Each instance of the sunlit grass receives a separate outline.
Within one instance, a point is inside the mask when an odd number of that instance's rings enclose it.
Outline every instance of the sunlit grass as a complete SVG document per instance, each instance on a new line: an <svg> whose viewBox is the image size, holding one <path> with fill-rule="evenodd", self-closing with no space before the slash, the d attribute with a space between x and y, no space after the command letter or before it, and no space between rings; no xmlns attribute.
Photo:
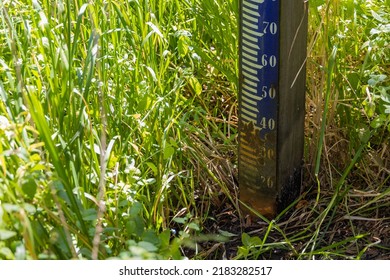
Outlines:
<svg viewBox="0 0 390 280"><path fill-rule="evenodd" d="M389 207L389 152L387 144L389 137L388 88L389 24L388 1L347 1L345 6L336 1L311 1L308 56L306 147L305 159L308 178L301 199L272 221L260 223L260 229L241 235L245 230L244 220L237 208L236 164L238 44L238 1L163 0L96 1L92 4L81 0L35 1L0 1L0 259L156 258L175 259L196 255L208 257L208 251L200 252L200 239L224 244L229 236L239 249L233 258L267 258L284 251L289 258L364 258L371 249L384 247L354 223L360 219L378 219L376 228L379 235L387 221L375 212ZM220 233L215 211L227 207L243 223L233 226L234 234L221 227L223 237L205 233ZM348 228L344 237L334 238L338 225Z"/></svg>
<svg viewBox="0 0 390 280"><path fill-rule="evenodd" d="M5 125L21 127L26 130L22 137L4 128L2 151L2 229L7 243L2 247L7 253L4 258L105 258L129 251L141 241L148 242L150 251L164 251L165 257L179 257L176 246L170 245L170 224L173 217L192 217L198 225L207 215L207 209L199 215L196 203L200 191L194 173L208 168L206 164L195 172L192 165L193 145L191 136L199 121L205 121L204 100L203 78L222 79L223 74L235 77L235 65L233 43L224 48L225 54L219 54L220 62L216 60L211 29L220 26L221 20L210 20L207 28L195 23L201 19L199 12L207 13L217 6L222 13L232 7L223 1L203 7L202 2L154 1L110 1L85 4L81 1L34 1L30 4L1 1L1 26L2 42L1 73L2 113ZM8 245L13 240L24 240L20 245L24 253L16 257ZM31 209L32 225L26 216L10 215L16 211L24 211L26 201ZM12 155L24 145L27 153L24 160ZM231 19L231 12L225 14L224 22L228 27ZM179 236L186 236L191 229L186 228ZM217 70L211 70L207 61L211 62ZM164 238L152 238L163 232ZM136 242L130 246L126 241L132 239ZM7 204L16 206L9 211Z"/></svg>

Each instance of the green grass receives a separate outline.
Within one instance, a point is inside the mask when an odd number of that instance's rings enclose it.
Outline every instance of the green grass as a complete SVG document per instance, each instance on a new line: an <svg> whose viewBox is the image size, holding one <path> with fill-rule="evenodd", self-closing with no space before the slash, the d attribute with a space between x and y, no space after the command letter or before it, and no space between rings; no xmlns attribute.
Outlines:
<svg viewBox="0 0 390 280"><path fill-rule="evenodd" d="M237 189L233 177L236 172L238 41L237 25L238 1L165 0L94 1L91 5L78 0L36 1L0 1L0 259L83 259L132 258L150 259L215 258L255 259L259 258L324 259L356 259L389 256L389 146L390 117L389 80L389 1L311 1L307 68L306 175L304 192L298 201L272 221L263 220L253 229L237 210Z"/></svg>

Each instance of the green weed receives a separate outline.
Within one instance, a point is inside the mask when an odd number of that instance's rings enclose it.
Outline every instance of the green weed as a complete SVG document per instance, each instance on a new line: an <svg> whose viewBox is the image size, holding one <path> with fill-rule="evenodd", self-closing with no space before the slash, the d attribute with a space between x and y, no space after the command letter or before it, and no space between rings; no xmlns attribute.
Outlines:
<svg viewBox="0 0 390 280"><path fill-rule="evenodd" d="M388 182L389 178L389 66L386 59L389 55L389 1L318 1L310 1L310 13L306 139L306 167L308 176L304 192L298 200L272 221L264 219L257 230L249 230L238 208L238 189L235 181L236 167L238 44L238 1L158 0L100 1L62 0L0 1L0 259L147 259L218 258L254 259L261 258L369 258L385 248L389 241L386 234L389 200ZM226 255L225 245L236 248L233 255ZM369 233L367 224L376 222Z"/></svg>

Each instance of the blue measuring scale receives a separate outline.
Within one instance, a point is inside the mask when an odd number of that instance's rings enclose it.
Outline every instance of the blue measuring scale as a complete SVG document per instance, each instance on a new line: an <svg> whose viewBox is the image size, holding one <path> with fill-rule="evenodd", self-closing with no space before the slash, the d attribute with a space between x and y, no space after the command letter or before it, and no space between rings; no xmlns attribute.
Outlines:
<svg viewBox="0 0 390 280"><path fill-rule="evenodd" d="M277 164L277 141L278 107L279 59L279 16L279 0L241 0L240 7L240 71L239 116L239 149L238 153L239 163L238 167L239 171L240 199L247 205L265 215L273 215L276 209L277 186L276 182Z"/></svg>

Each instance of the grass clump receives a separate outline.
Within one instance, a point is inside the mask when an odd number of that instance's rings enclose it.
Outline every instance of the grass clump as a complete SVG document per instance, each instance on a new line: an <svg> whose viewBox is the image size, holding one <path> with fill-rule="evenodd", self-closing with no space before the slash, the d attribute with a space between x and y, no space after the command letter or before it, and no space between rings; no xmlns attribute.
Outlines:
<svg viewBox="0 0 390 280"><path fill-rule="evenodd" d="M202 80L212 76L210 66L203 61L213 61L217 54L211 52L211 34L196 25L204 8L200 1L111 1L88 3L69 1L34 1L27 5L17 1L1 1L1 117L2 122L1 169L1 250L3 258L105 258L115 256L145 258L182 258L179 246L189 234L200 230L201 221L206 218L208 205L202 213L195 203L204 190L198 188L195 173L200 171L193 168L193 155L199 147L192 142L193 138L214 123L206 119L204 92ZM213 63L216 80L222 78L223 72L232 71L226 63ZM174 218L187 218L186 223L172 222ZM228 6L220 1L218 8L227 10ZM206 33L209 41L199 41ZM170 232L174 223L178 234ZM212 190L204 187L207 197ZM216 25L216 19L209 24Z"/></svg>
<svg viewBox="0 0 390 280"><path fill-rule="evenodd" d="M388 1L347 1L346 6L334 1L312 1L310 8L306 137L306 178L302 197L274 220L252 223L241 216L237 204L236 167L238 43L238 0L203 1L197 0L177 1L116 0L87 2L72 0L22 2L0 0L0 259L105 259L109 258L174 259L188 258L205 259L229 258L234 259L278 258L301 259L326 258L388 258L389 159L388 64L389 24Z"/></svg>

